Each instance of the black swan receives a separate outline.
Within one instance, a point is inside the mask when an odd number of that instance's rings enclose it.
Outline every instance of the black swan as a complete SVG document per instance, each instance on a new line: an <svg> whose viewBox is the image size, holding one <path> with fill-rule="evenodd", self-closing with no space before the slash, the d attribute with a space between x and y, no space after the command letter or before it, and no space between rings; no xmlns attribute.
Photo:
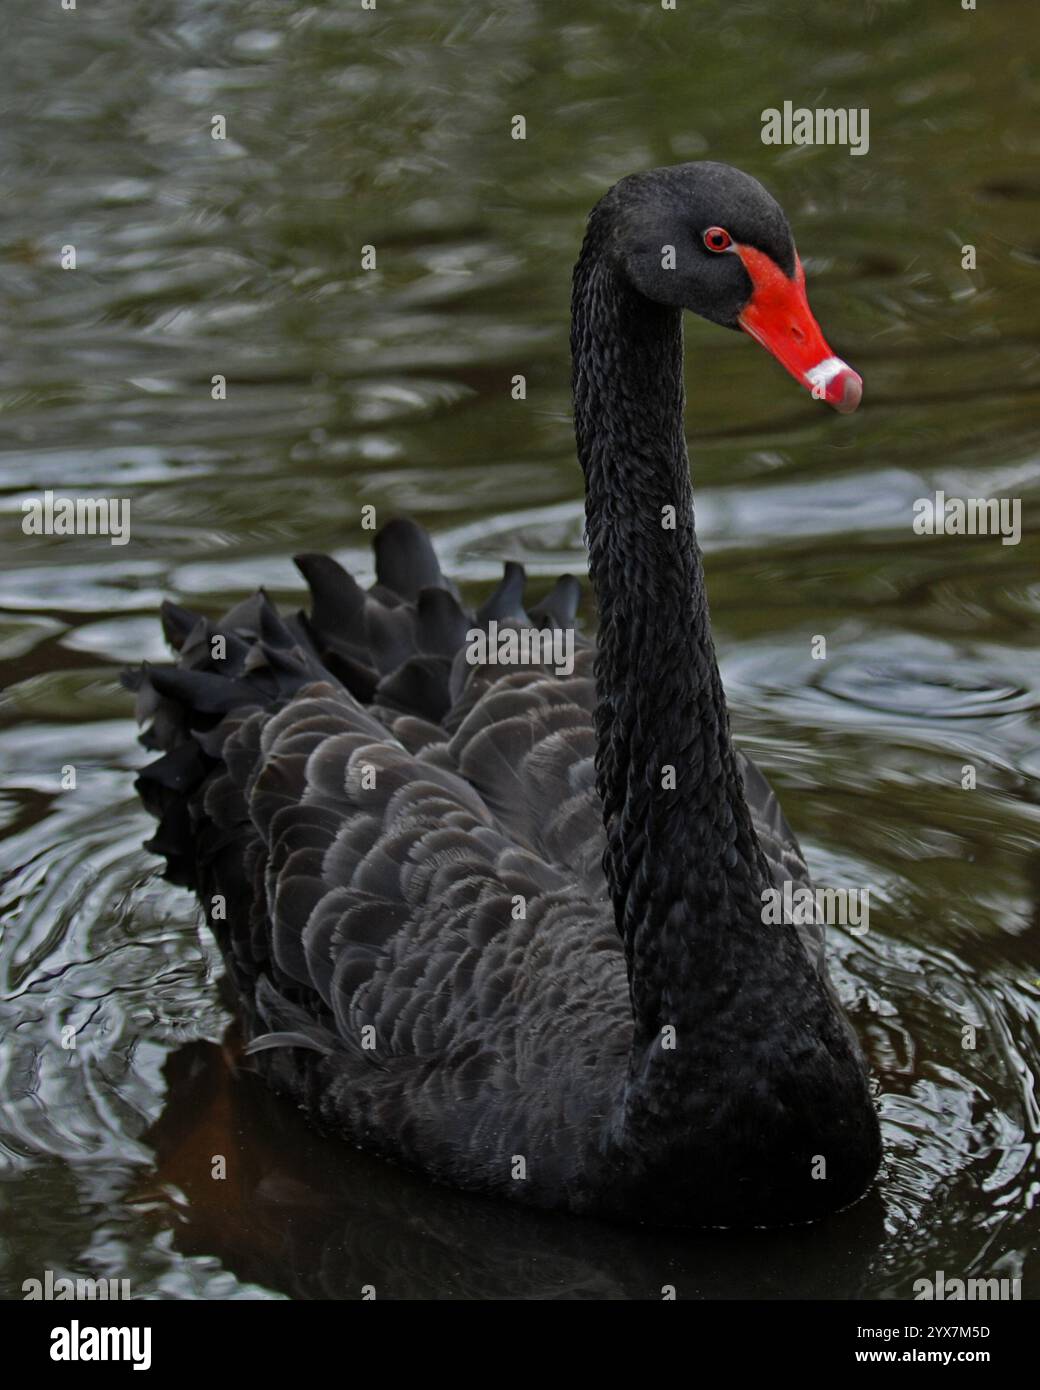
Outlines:
<svg viewBox="0 0 1040 1390"><path fill-rule="evenodd" d="M311 612L281 617L261 591L215 622L167 602L161 616L178 663L131 672L146 746L163 751L137 781L172 879L195 889L222 950L254 1063L323 1129L449 1185L576 1212L685 1226L757 1226L808 1220L850 1204L867 1190L881 1161L879 1128L864 1061L825 972L821 928L764 924L763 892L786 881L808 885L806 864L769 784L734 746L712 641L683 429L682 309L753 335L816 396L847 412L860 403L861 379L828 349L806 301L803 273L783 210L755 179L720 163L690 163L625 177L594 207L573 279L572 338L576 446L585 477L589 567L600 613L597 647L579 639L569 675L529 651L527 665L472 664L474 631L574 630L580 586L569 575L526 612L523 569L513 563L478 614L467 613L418 525L394 519L375 538L377 581L366 593L331 557L309 554L296 560L311 590Z"/></svg>

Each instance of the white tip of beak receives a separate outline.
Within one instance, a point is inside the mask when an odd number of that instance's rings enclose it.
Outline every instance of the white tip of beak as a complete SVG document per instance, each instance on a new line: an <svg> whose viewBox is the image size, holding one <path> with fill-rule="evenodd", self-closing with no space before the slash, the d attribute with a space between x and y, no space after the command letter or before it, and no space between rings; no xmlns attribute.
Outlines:
<svg viewBox="0 0 1040 1390"><path fill-rule="evenodd" d="M861 402L863 393L863 379L840 358L830 357L820 362L806 372L806 381L814 394L823 398L840 413L846 414L854 412Z"/></svg>

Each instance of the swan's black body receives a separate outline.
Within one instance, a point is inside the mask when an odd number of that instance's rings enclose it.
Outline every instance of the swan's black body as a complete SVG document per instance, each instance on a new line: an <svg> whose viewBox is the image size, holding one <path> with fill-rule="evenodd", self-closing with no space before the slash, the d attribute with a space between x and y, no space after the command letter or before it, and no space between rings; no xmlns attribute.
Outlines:
<svg viewBox="0 0 1040 1390"><path fill-rule="evenodd" d="M880 1137L861 1055L826 978L819 935L762 922L763 889L809 878L797 844L764 777L733 748L711 636L683 433L681 309L651 282L661 219L676 243L693 205L692 226L727 219L778 263L795 259L783 215L761 187L735 171L705 164L625 179L595 210L575 276L573 331L576 431L586 482L590 568L600 610L598 651L580 645L574 675L466 665L466 631L490 619L572 626L578 586L562 579L539 613L523 614L522 573L514 566L477 617L464 613L420 529L392 522L376 541L378 583L366 594L329 558L300 560L312 592L311 615L281 620L261 594L215 624L167 605L165 629L181 655L177 668L147 668L136 681L148 742L166 754L141 775L142 795L161 820L153 847L168 856L171 876L196 888L222 948L259 1065L325 1128L448 1183L543 1205L684 1225L753 1225L808 1219L858 1198L877 1171ZM706 316L732 324L749 290L737 261L676 293Z"/></svg>

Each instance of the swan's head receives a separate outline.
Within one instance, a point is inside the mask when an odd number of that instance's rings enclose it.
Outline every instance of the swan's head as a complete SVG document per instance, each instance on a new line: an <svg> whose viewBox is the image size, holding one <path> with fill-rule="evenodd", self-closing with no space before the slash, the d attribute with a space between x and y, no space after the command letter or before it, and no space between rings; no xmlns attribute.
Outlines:
<svg viewBox="0 0 1040 1390"><path fill-rule="evenodd" d="M614 268L641 294L655 303L687 309L721 326L743 330L767 349L800 383L843 413L854 411L862 398L862 378L829 348L807 302L804 274L787 220L778 203L757 180L733 167L713 162L694 162L626 176L608 192L594 213L606 253Z"/></svg>

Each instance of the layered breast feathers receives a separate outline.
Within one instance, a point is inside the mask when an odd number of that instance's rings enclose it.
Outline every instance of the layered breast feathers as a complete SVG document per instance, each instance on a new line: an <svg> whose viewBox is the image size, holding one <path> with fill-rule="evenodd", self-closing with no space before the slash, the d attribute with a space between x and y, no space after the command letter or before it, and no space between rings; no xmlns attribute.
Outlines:
<svg viewBox="0 0 1040 1390"><path fill-rule="evenodd" d="M420 527L391 522L376 539L377 581L366 593L328 557L304 556L297 561L311 589L311 613L282 619L261 592L215 622L167 604L162 617L178 662L132 673L146 744L163 754L139 776L140 793L160 823L150 847L167 857L169 877L194 888L221 946L255 1063L327 1128L463 1185L506 1185L516 1154L532 1160L530 1192L582 1169L580 1150L623 1085L631 1028L625 965L601 868L604 839L595 781L593 649L574 634L579 585L565 576L536 609L524 611L522 568L508 564L502 583L476 615L465 612ZM511 667L467 662L468 635L494 624L528 630L558 628L575 641L574 671L564 677L541 661ZM748 792L779 879L804 877L804 864L764 777L747 765Z"/></svg>

